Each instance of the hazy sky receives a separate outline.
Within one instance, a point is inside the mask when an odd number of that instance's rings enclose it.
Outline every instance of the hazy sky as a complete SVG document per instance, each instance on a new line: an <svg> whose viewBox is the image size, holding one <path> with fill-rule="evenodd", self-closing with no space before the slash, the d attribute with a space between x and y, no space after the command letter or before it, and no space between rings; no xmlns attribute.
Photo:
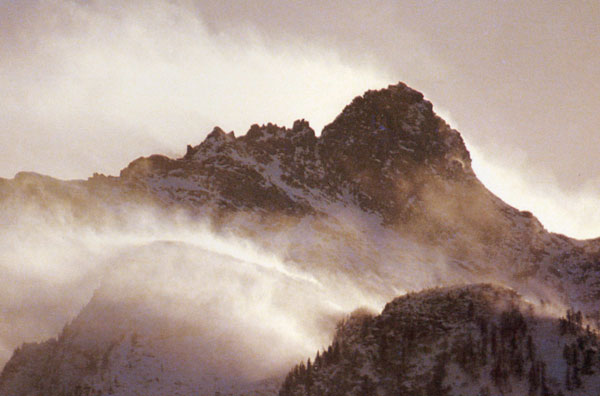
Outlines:
<svg viewBox="0 0 600 396"><path fill-rule="evenodd" d="M84 178L97 171L114 175L136 157L156 153L181 156L187 143L198 144L215 124L242 135L252 123L274 122L289 125L297 118L307 118L317 130L334 118L349 100L369 88L380 88L400 80L423 92L442 116L461 132L475 159L475 169L486 184L511 204L533 211L549 229L580 237L600 236L600 133L600 81L600 3L593 1L340 1L322 2L250 1L142 1L138 2L96 1L0 1L0 177L11 177L20 170L31 170L63 178Z"/></svg>

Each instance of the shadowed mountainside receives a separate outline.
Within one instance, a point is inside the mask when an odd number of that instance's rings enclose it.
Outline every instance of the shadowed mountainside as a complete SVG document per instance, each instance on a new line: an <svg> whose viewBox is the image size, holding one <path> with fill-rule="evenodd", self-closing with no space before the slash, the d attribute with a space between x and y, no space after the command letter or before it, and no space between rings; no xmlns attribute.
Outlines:
<svg viewBox="0 0 600 396"><path fill-rule="evenodd" d="M296 366L287 376L279 395L437 395L562 395L566 394L595 395L600 384L598 353L599 342L597 334L583 328L580 313L569 312L567 317L557 319L538 312L513 291L489 285L471 285L459 287L434 289L400 297L387 304L380 315L375 316L366 312L358 311L339 324L332 344L313 358Z"/></svg>

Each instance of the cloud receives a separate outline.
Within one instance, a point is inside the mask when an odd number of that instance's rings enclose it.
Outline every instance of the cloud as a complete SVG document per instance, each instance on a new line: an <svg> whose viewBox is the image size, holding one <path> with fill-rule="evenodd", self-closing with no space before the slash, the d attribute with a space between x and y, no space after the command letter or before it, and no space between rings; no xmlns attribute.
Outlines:
<svg viewBox="0 0 600 396"><path fill-rule="evenodd" d="M485 186L509 204L521 210L526 210L531 212L537 217L547 230L580 239L597 238L600 234L600 215L598 211L600 178L590 181L577 190L563 190L552 173L531 167L524 152L517 150L510 152L505 152L502 158L485 155L477 148L471 145L469 149L473 160L473 167L477 176Z"/></svg>
<svg viewBox="0 0 600 396"><path fill-rule="evenodd" d="M532 164L533 160L524 149L499 146L494 150L487 150L468 140L465 143L472 159L472 166L479 180L492 192L510 205L522 210L532 212L549 231L562 234L579 239L590 239L600 237L600 215L597 209L600 202L600 177L589 179L576 188L564 188L551 170L537 164ZM438 107L434 111L454 128L460 131L461 127L448 109ZM581 178L581 174L577 174L573 178Z"/></svg>
<svg viewBox="0 0 600 396"><path fill-rule="evenodd" d="M357 68L344 64L335 52L309 45L269 48L252 28L246 28L243 35L211 34L202 20L182 4L153 1L131 5L90 3L42 1L25 5L5 7L5 16L10 13L10 23L3 27L2 47L10 56L3 57L0 86L7 94L0 99L3 117L0 121L0 141L3 177L9 177L21 170L32 170L62 178L84 178L96 172L115 174L137 156L158 153L181 156L186 145L199 143L215 124L242 135L252 123L274 122L289 125L297 118L307 118L318 129L331 120L352 97L368 88L386 85L388 79L367 65Z"/></svg>

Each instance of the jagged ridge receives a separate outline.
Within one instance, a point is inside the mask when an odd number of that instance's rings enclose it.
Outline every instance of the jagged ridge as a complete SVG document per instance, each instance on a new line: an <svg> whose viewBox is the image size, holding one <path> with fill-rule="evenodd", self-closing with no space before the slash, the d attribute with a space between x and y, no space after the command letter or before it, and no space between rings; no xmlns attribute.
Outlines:
<svg viewBox="0 0 600 396"><path fill-rule="evenodd" d="M121 179L130 185L157 192L166 200L188 201L196 206L208 204L227 209L249 209L296 214L316 213L322 208L324 203L349 198L363 209L380 213L386 222L393 223L406 212L405 201L415 192L409 189L401 196L397 196L403 185L412 184L425 173L431 176L464 178L473 176L470 166L470 157L458 132L453 130L433 112L431 103L423 99L422 95L401 83L378 91L368 91L363 97L357 97L317 138L306 120L297 120L291 129L270 124L259 126L254 124L245 135L236 138L232 132L227 133L216 127L201 145L189 147L185 156L177 161L159 155L137 159L121 172ZM179 189L186 190L179 194L172 194Z"/></svg>

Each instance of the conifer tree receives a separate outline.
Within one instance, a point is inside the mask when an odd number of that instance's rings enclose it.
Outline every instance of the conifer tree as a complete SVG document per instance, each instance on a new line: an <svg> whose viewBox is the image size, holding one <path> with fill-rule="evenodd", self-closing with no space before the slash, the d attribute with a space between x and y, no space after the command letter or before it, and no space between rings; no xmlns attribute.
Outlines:
<svg viewBox="0 0 600 396"><path fill-rule="evenodd" d="M581 373L584 375L589 375L593 374L592 367L593 361L594 351L590 349L586 349L584 353L583 363L582 364Z"/></svg>
<svg viewBox="0 0 600 396"><path fill-rule="evenodd" d="M582 325L582 315L581 311L578 310L575 315L575 324L579 327L583 326Z"/></svg>
<svg viewBox="0 0 600 396"><path fill-rule="evenodd" d="M563 348L563 357L565 360L568 366L570 366L572 363L571 359L572 353L571 355L570 349L568 344L565 344Z"/></svg>
<svg viewBox="0 0 600 396"><path fill-rule="evenodd" d="M580 388L582 384L581 379L579 375L579 369L577 365L576 364L573 368L572 377L572 384L575 389Z"/></svg>
<svg viewBox="0 0 600 396"><path fill-rule="evenodd" d="M314 364L315 368L320 368L322 361L321 363L321 358L320 353L321 352L317 351Z"/></svg>
<svg viewBox="0 0 600 396"><path fill-rule="evenodd" d="M306 368L305 382L305 386L308 392L310 390L313 384L313 378L312 374L313 368L310 358L308 358Z"/></svg>
<svg viewBox="0 0 600 396"><path fill-rule="evenodd" d="M368 376L363 374L361 384L361 396L374 396L375 394L375 386Z"/></svg>
<svg viewBox="0 0 600 396"><path fill-rule="evenodd" d="M335 341L332 352L331 361L333 363L338 363L340 359L341 355L340 346L338 341Z"/></svg>
<svg viewBox="0 0 600 396"><path fill-rule="evenodd" d="M530 362L534 362L535 360L535 346L533 343L531 335L528 335L527 340L527 350L528 358Z"/></svg>
<svg viewBox="0 0 600 396"><path fill-rule="evenodd" d="M493 356L496 356L497 352L497 332L496 327L493 323L492 325L491 332L491 352Z"/></svg>
<svg viewBox="0 0 600 396"><path fill-rule="evenodd" d="M529 395L535 395L539 387L538 376L536 365L534 362L531 366L528 377L529 387Z"/></svg>
<svg viewBox="0 0 600 396"><path fill-rule="evenodd" d="M541 396L548 396L550 395L550 391L546 383L546 364L542 362L541 365L541 380L540 378L541 386Z"/></svg>

